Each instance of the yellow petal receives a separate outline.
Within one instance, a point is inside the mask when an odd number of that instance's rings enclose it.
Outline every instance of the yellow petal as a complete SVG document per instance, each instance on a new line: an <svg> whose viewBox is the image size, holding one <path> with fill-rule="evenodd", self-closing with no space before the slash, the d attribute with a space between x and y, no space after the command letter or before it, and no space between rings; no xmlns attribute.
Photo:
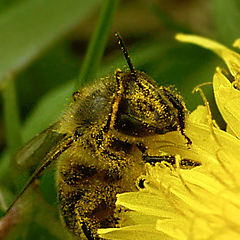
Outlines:
<svg viewBox="0 0 240 240"><path fill-rule="evenodd" d="M220 112L223 118L230 128L239 139L240 137L240 113L239 109L240 103L240 94L239 90L235 89L229 81L222 73L220 68L217 68L217 70L214 76L213 83L215 99Z"/></svg>
<svg viewBox="0 0 240 240"><path fill-rule="evenodd" d="M229 70L234 77L238 76L240 68L240 55L237 53L228 48L223 45L218 43L215 41L202 37L201 37L194 35L180 34L176 34L176 39L180 41L195 44L210 50L214 52L222 58L228 66Z"/></svg>
<svg viewBox="0 0 240 240"><path fill-rule="evenodd" d="M106 239L125 240L163 240L161 239L169 240L173 238L170 238L165 234L159 231L157 231L155 225L143 225L139 224L141 225L135 225L127 227L119 228L120 229L115 228L105 229L99 229L98 232L102 238Z"/></svg>
<svg viewBox="0 0 240 240"><path fill-rule="evenodd" d="M239 38L235 40L233 44L233 48L234 47L240 48L240 39Z"/></svg>
<svg viewBox="0 0 240 240"><path fill-rule="evenodd" d="M190 114L189 119L190 122L200 124L206 124L207 126L208 122L208 116L207 118L208 114L207 109L205 106L201 105L199 105L196 110L195 110Z"/></svg>
<svg viewBox="0 0 240 240"><path fill-rule="evenodd" d="M158 220L156 225L156 229L159 231L161 231L172 237L172 239L180 240L189 239L183 231L189 228L189 226L186 226L186 221L176 221L176 219L172 220L167 219L165 220Z"/></svg>
<svg viewBox="0 0 240 240"><path fill-rule="evenodd" d="M206 163L211 164L209 163L217 164L216 154L219 150L220 146L217 144L215 139L211 133L209 125L204 124L198 124L190 122L188 118L186 121L186 135L191 139L193 143L190 148L191 149L187 148L186 142L182 135L176 132L172 132L156 137L154 144L156 144L155 148L159 147L163 151L170 154L174 155L178 154L184 158L194 160L200 162L204 164ZM214 132L216 137L218 141L222 146L227 148L230 153L235 156L240 156L240 141L234 137L230 134L219 129L214 128Z"/></svg>
<svg viewBox="0 0 240 240"><path fill-rule="evenodd" d="M141 191L139 192L124 193L117 196L118 198L116 204L116 205L120 205L138 212L148 215L158 216L159 218L163 218L175 216L176 214L173 210L171 206L167 205L165 201L159 197L155 195L145 192Z"/></svg>

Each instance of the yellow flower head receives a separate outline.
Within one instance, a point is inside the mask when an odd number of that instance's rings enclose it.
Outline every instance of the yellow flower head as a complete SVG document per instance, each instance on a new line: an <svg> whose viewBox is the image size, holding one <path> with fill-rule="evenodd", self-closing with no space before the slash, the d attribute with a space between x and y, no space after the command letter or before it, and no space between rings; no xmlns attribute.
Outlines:
<svg viewBox="0 0 240 240"><path fill-rule="evenodd" d="M240 82L240 55L228 48L214 41L205 38L192 35L177 34L176 39L180 41L193 43L199 45L212 51L219 55L225 62L228 67L230 74L223 70L217 67L213 80L214 93L217 105L222 116L225 121L236 136L240 137L240 127L239 123L240 115L239 106L240 100L239 96ZM238 39L234 42L233 46L240 47L240 39Z"/></svg>
<svg viewBox="0 0 240 240"><path fill-rule="evenodd" d="M192 113L186 121L186 135L194 142L189 150L180 134L171 132L156 138L156 143L162 151L175 155L177 163L182 159L189 159L200 162L201 166L186 170L178 167L174 169L163 163L154 166L146 165L147 174L145 177L144 188L138 192L125 193L118 195L117 204L133 210L126 212L126 219L121 228L107 229L100 229L99 234L106 239L146 240L175 239L183 240L188 239L194 240L207 239L240 239L240 139L240 96L239 87L240 55L218 43L208 39L191 35L178 34L176 38L181 41L193 43L212 50L222 58L228 66L229 72L217 67L213 80L214 93L218 107L228 127L228 132L215 128L206 102L206 106L200 106ZM238 46L240 41L236 41L234 45Z"/></svg>

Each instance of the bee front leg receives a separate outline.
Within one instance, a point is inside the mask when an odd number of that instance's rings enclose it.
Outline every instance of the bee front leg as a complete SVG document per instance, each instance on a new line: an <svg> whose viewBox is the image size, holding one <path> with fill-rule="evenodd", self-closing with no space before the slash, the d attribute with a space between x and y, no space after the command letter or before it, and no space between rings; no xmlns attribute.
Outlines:
<svg viewBox="0 0 240 240"><path fill-rule="evenodd" d="M109 125L108 129L110 130L114 128L113 127L115 123L119 106L121 100L124 92L124 89L122 77L122 72L119 68L116 72L115 79L116 77L117 88L115 94L113 98L112 107L110 118Z"/></svg>
<svg viewBox="0 0 240 240"><path fill-rule="evenodd" d="M176 154L176 156L172 155L153 156L144 155L143 158L146 163L150 163L151 165L155 166L156 163L165 163L174 167L176 167L177 164L178 166L179 164L180 168L185 168L190 169L194 167L202 165L199 162L189 159L184 158L183 160L178 154L178 159ZM178 164L177 162L178 160Z"/></svg>

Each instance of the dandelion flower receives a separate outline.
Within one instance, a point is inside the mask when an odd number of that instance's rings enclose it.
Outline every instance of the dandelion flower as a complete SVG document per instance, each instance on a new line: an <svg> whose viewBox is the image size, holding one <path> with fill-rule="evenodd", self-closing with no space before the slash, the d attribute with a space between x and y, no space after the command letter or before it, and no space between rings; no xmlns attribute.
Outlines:
<svg viewBox="0 0 240 240"><path fill-rule="evenodd" d="M234 134L238 137L240 136L240 127L238 123L240 118L240 111L238 111L238 107L240 102L239 94L240 84L240 55L232 50L214 41L204 38L192 35L179 34L175 36L178 41L188 42L199 45L212 51L219 55L225 62L229 70L229 74L224 70L217 68L213 79L213 83L214 91L216 102L224 120L225 120L228 125L228 128L232 130ZM234 42L233 46L238 47L240 46L240 40L238 39Z"/></svg>
<svg viewBox="0 0 240 240"><path fill-rule="evenodd" d="M146 176L144 176L144 188L136 192L119 194L116 204L131 210L125 212L125 220L120 228L106 229L99 229L102 238L109 239L149 240L168 239L196 239L240 239L240 166L240 114L239 110L240 102L239 85L240 55L226 47L214 41L196 36L179 34L175 37L181 41L197 44L213 51L223 59L228 67L228 71L217 67L213 80L214 95L219 109L228 126L226 131L221 130L212 123L211 116L206 101L204 106L200 106L186 119L186 134L192 141L192 146L188 149L181 135L175 132L156 137L155 143L162 151L175 156L177 164L182 159L190 159L201 163L201 166L190 169L181 169L178 165L174 168L163 162L153 166L146 164ZM239 39L233 45L239 47Z"/></svg>

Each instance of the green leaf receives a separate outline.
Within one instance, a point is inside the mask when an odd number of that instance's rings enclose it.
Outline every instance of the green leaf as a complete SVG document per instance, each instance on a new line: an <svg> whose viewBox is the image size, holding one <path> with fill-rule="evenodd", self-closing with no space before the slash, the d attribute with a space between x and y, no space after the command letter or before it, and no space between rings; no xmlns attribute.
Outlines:
<svg viewBox="0 0 240 240"><path fill-rule="evenodd" d="M19 115L18 107L15 88L15 83L13 78L9 77L6 81L6 85L5 85L3 93L4 117L5 126L7 138L7 145L8 149L12 155L16 150L17 150L19 146L21 146L22 141L21 130Z"/></svg>
<svg viewBox="0 0 240 240"><path fill-rule="evenodd" d="M89 12L95 8L99 2L99 0L90 0L86 1L82 0L25 0L4 11L0 16L0 82L10 73L16 72L24 67L50 44L74 27L89 14Z"/></svg>

